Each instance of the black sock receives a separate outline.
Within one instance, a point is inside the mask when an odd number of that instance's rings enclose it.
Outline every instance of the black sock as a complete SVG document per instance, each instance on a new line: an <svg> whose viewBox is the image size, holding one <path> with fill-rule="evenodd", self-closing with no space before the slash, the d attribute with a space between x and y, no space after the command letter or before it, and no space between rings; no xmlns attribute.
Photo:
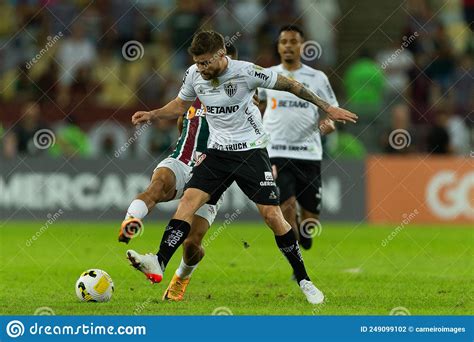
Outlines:
<svg viewBox="0 0 474 342"><path fill-rule="evenodd" d="M158 253L157 254L159 262L163 272L172 256L186 238L191 228L190 224L185 221L180 220L176 219L171 219L166 228L161 241Z"/></svg>
<svg viewBox="0 0 474 342"><path fill-rule="evenodd" d="M289 262L293 269L296 278L298 283L303 279L310 280L306 272L303 260L299 246L294 233L292 229L285 234L280 236L275 236L276 243L280 250L285 256Z"/></svg>

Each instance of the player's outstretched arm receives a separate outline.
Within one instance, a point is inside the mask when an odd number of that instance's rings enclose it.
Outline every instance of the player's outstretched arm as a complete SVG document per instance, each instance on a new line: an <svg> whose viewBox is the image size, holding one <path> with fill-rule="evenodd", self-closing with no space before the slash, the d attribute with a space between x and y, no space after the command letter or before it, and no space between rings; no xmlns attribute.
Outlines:
<svg viewBox="0 0 474 342"><path fill-rule="evenodd" d="M292 80L282 75L278 75L277 80L273 89L277 90L286 91L290 92L296 96L312 103L322 110L327 113L329 119L336 121L345 122L347 121L355 123L358 118L356 114L342 108L332 106L300 83L294 80Z"/></svg>
<svg viewBox="0 0 474 342"><path fill-rule="evenodd" d="M319 124L319 131L321 135L327 135L335 131L336 129L334 121L328 118L321 120Z"/></svg>
<svg viewBox="0 0 474 342"><path fill-rule="evenodd" d="M187 110L192 105L192 101L185 101L177 97L161 108L150 111L139 111L135 113L132 117L132 124L136 125L144 122L151 121L158 119L173 119L178 117Z"/></svg>

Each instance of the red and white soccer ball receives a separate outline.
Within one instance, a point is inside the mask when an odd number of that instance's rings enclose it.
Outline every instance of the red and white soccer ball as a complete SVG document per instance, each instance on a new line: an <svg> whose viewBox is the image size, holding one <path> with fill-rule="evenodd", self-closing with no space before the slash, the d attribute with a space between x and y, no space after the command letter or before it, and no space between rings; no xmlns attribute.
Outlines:
<svg viewBox="0 0 474 342"><path fill-rule="evenodd" d="M76 283L75 289L77 297L82 301L93 302L106 302L110 300L114 291L114 284L111 277L105 271L98 269L89 269L81 274L79 278Z"/></svg>

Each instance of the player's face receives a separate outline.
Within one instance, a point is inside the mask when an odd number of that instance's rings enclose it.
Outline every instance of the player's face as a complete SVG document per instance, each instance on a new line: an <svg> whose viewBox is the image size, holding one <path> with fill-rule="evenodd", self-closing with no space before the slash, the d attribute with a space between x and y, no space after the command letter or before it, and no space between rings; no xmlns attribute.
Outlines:
<svg viewBox="0 0 474 342"><path fill-rule="evenodd" d="M284 31L279 35L278 46L278 51L280 58L286 62L293 62L300 59L300 51L303 40L299 32L293 31Z"/></svg>
<svg viewBox="0 0 474 342"><path fill-rule="evenodd" d="M197 66L198 70L204 80L209 80L217 77L221 71L221 62L223 58L225 58L224 52L219 52L217 53L208 53L198 56L194 56L193 59Z"/></svg>

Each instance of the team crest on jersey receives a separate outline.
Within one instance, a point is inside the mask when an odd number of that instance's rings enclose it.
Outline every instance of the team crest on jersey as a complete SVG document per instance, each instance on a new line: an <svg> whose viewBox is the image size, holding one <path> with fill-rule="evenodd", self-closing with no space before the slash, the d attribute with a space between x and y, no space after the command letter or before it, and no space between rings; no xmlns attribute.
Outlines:
<svg viewBox="0 0 474 342"><path fill-rule="evenodd" d="M229 82L229 83L224 85L224 89L226 94L230 97L233 97L235 94L237 90L237 85L233 83Z"/></svg>

